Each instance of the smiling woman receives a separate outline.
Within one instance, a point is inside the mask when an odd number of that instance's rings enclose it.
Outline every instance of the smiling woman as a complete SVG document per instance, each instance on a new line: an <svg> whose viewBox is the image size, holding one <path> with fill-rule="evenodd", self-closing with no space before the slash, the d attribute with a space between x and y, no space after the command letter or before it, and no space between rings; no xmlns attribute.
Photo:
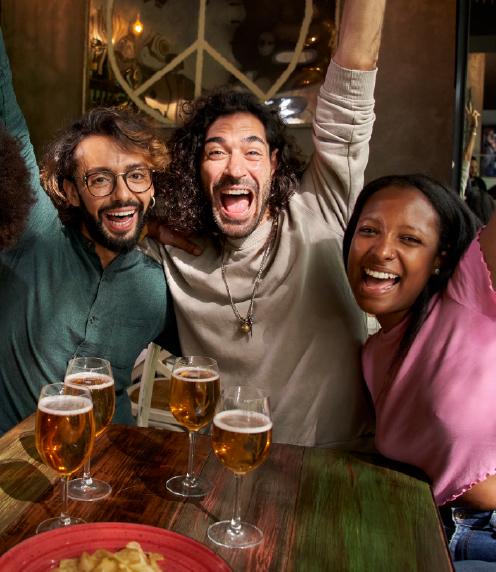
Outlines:
<svg viewBox="0 0 496 572"><path fill-rule="evenodd" d="M427 265L422 268L423 279L416 284L417 294L410 297L401 317L408 313L409 319L397 356L399 361L408 349L426 316L430 300L435 294L444 290L462 255L475 235L476 229L476 220L466 205L451 191L439 183L423 175L407 175L403 176L388 176L377 179L367 184L357 199L354 211L344 235L343 246L343 255L349 278L353 282L357 280L351 276L359 271L351 267L350 258L353 243L357 240L359 221L363 215L366 205L376 193L390 189L385 201L391 205L391 211L387 217L395 226L397 216L401 216L404 227L397 237L404 250L408 248L415 251L421 237L430 241L438 241L435 246L437 259L427 260ZM403 207L408 207L408 214L400 212ZM381 211L376 216L386 218L386 214ZM388 314L388 308L386 303L383 313ZM360 232L365 233L369 232L366 227ZM360 295L355 287L354 292L355 296ZM423 246L420 242L419 249L423 250ZM422 219L427 215L427 221ZM396 189L392 194L391 189Z"/></svg>
<svg viewBox="0 0 496 572"><path fill-rule="evenodd" d="M365 205L361 213L350 249L348 260L348 277L358 303L367 312L375 315L386 332L400 322L409 311L432 274L438 276L442 256L439 252L440 234L440 221L438 215L428 199L416 187L402 188L393 184L373 194Z"/></svg>
<svg viewBox="0 0 496 572"><path fill-rule="evenodd" d="M376 412L376 447L387 457L419 467L430 478L437 503L452 509L453 523L449 525L450 546L454 559L496 560L495 522L496 494L496 421L493 414L496 391L493 372L496 355L496 214L477 236L475 218L457 194L424 175L383 177L367 185L358 199L344 239L344 258L351 287L360 308L376 315L383 329L367 340L362 355L364 376L372 396Z"/></svg>

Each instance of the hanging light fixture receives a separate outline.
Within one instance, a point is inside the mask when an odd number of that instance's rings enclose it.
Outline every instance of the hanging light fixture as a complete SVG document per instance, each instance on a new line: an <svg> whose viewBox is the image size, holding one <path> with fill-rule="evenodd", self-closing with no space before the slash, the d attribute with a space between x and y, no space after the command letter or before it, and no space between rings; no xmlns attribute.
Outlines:
<svg viewBox="0 0 496 572"><path fill-rule="evenodd" d="M131 29L132 33L136 36L140 36L142 33L144 28L143 24L140 19L140 15L138 12L136 19L131 25Z"/></svg>

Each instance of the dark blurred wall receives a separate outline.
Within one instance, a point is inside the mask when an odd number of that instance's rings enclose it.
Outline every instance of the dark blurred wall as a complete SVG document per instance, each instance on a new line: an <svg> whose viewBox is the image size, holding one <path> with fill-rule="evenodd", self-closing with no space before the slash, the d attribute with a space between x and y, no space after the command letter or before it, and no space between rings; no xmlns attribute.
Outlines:
<svg viewBox="0 0 496 572"><path fill-rule="evenodd" d="M366 175L368 180L386 173L424 171L449 183L451 177L454 94L456 0L389 0L380 59L377 92L377 120L372 142L370 160ZM81 113L86 1L82 0L1 0L3 27L10 53L18 98L27 117L35 147L39 149L62 126ZM293 128L294 135L307 153L312 149L310 128Z"/></svg>
<svg viewBox="0 0 496 572"><path fill-rule="evenodd" d="M390 0L388 4L379 64L379 73L376 94L376 110L377 118L366 176L368 180L384 174L414 172L423 172L440 179L446 183L451 183L452 145L454 118L455 88L454 81L455 61L456 0Z"/></svg>
<svg viewBox="0 0 496 572"><path fill-rule="evenodd" d="M38 153L57 130L65 126L72 120L81 115L82 103L83 70L86 21L86 0L1 0L1 23L13 71L14 83L18 100L23 110L30 128L32 140Z"/></svg>

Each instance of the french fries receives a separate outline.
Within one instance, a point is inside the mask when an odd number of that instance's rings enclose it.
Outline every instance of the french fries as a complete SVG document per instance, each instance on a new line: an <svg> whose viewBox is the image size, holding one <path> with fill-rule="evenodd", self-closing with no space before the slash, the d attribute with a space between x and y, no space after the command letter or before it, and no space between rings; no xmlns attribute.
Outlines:
<svg viewBox="0 0 496 572"><path fill-rule="evenodd" d="M64 559L60 561L59 566L51 572L163 572L157 562L164 559L163 555L156 553L145 553L138 542L129 542L126 547L116 552L111 552L105 549L98 549L92 555L85 552L78 558Z"/></svg>

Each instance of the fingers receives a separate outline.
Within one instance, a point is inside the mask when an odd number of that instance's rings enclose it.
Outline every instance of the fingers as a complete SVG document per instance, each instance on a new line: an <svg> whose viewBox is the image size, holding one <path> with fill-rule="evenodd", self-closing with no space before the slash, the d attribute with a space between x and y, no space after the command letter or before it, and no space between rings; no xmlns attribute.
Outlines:
<svg viewBox="0 0 496 572"><path fill-rule="evenodd" d="M173 231L166 226L160 225L159 229L158 240L165 245L176 247L192 255L198 256L202 253L202 249L190 239L184 235Z"/></svg>

